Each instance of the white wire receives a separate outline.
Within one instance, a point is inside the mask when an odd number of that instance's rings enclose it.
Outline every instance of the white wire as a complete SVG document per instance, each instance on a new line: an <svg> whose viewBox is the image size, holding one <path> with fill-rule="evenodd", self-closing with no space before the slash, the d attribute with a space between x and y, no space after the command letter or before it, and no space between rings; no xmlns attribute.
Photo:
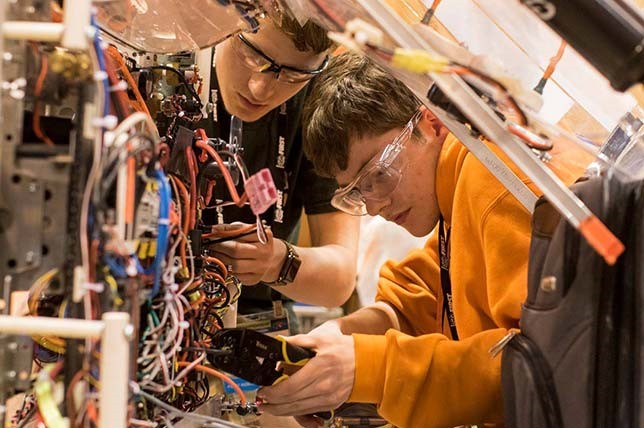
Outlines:
<svg viewBox="0 0 644 428"><path fill-rule="evenodd" d="M95 129L94 152L92 164L83 195L81 207L80 220L80 236L81 258L82 265L87 281L90 275L89 246L87 233L89 205L93 187L100 170L100 165L102 150L103 135L101 129ZM97 101L96 105L103 106L105 102L105 82L97 81ZM92 61L94 70L100 70L98 59L93 49L89 49L90 55ZM90 119L84 116L84 120L90 120ZM86 318L91 314L85 313Z"/></svg>
<svg viewBox="0 0 644 428"><path fill-rule="evenodd" d="M115 142L117 137L121 135L128 134L130 131L135 130L135 126L141 123L145 123L148 129L153 135L155 142L158 138L158 131L154 123L150 117L146 114L141 112L134 112L121 121L117 127L112 131L115 136Z"/></svg>
<svg viewBox="0 0 644 428"><path fill-rule="evenodd" d="M242 426L217 418L195 413L190 413L184 412L160 400L152 395L147 393L141 389L140 385L134 382L130 382L130 387L135 395L140 395L157 406L163 408L171 413L186 419L196 421L207 424L213 424L213 428L243 428Z"/></svg>

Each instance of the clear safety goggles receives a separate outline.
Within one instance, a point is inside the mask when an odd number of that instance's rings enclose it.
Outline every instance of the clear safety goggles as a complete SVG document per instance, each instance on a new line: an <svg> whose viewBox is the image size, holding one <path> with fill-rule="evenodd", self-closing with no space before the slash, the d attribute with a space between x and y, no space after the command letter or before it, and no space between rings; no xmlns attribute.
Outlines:
<svg viewBox="0 0 644 428"><path fill-rule="evenodd" d="M412 117L403 130L393 141L386 146L380 154L364 166L353 181L347 185L336 190L330 204L339 210L349 214L360 216L367 214L366 200L376 201L383 200L393 192L400 183L405 163L399 156L406 144L410 139L416 126L422 117L422 113L419 109Z"/></svg>

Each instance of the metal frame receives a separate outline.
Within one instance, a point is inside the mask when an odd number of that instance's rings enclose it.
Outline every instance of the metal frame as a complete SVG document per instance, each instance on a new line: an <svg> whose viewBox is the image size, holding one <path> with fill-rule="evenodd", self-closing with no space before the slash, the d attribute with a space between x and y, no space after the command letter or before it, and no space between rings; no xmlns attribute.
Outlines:
<svg viewBox="0 0 644 428"><path fill-rule="evenodd" d="M71 319L64 319L45 317L20 317L0 315L0 333L18 335L55 335L67 338L100 338L103 351L100 357L100 371L101 387L99 391L99 400L100 406L99 427L122 428L127 428L127 416L129 369L129 365L122 362L128 362L130 350L129 342L133 329L129 322L129 314L124 312L108 312L103 314L102 321Z"/></svg>

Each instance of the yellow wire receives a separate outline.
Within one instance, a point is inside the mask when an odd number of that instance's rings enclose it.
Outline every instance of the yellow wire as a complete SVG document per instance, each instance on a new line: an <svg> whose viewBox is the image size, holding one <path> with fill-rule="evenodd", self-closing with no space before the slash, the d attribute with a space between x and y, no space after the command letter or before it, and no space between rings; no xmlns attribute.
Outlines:
<svg viewBox="0 0 644 428"><path fill-rule="evenodd" d="M42 416L46 426L49 428L67 428L67 424L65 420L62 416L55 401L53 391L53 383L48 376L54 365L50 365L45 368L43 373L38 378L34 385L34 391L40 413Z"/></svg>

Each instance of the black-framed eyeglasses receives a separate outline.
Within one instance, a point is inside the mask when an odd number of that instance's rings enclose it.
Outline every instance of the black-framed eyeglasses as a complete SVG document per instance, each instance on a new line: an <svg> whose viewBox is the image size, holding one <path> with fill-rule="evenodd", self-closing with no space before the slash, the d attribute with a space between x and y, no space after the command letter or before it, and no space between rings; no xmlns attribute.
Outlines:
<svg viewBox="0 0 644 428"><path fill-rule="evenodd" d="M233 41L233 47L243 64L248 68L255 72L262 73L267 73L271 72L275 74L277 80L292 83L302 83L310 80L323 71L326 67L328 63L328 56L325 57L323 62L317 69L311 70L306 70L286 65L279 64L243 36L243 34L239 34Z"/></svg>

